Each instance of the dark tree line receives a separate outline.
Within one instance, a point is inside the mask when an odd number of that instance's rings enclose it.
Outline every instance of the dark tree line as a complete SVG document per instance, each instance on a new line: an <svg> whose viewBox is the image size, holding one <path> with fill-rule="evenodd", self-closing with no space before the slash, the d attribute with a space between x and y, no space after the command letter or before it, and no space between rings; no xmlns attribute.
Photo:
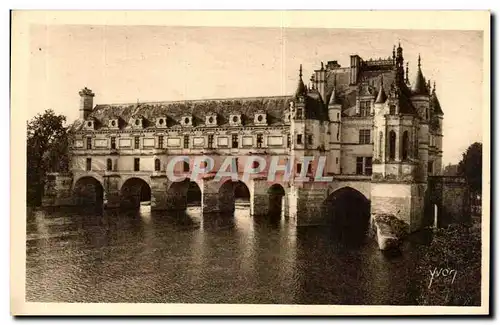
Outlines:
<svg viewBox="0 0 500 325"><path fill-rule="evenodd" d="M66 117L62 115L57 115L51 110L47 110L42 114L37 115L27 122L27 203L31 206L36 206L41 204L44 190L46 175L50 172L68 171L69 159L68 146L69 142L68 129L64 125L66 121Z"/></svg>
<svg viewBox="0 0 500 325"><path fill-rule="evenodd" d="M477 194L481 194L482 184L482 143L476 142L471 145L468 148L463 154L463 158L458 165L458 174L466 179L472 193Z"/></svg>

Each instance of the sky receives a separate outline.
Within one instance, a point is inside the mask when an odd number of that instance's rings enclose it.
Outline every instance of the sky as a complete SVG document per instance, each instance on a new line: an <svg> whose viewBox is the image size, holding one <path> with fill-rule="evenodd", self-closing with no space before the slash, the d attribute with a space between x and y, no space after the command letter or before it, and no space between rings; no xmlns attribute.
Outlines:
<svg viewBox="0 0 500 325"><path fill-rule="evenodd" d="M27 116L31 117L48 109L67 116L69 123L79 117L79 90L86 86L95 92L94 104L127 103L213 98L289 95L296 90L299 64L303 65L304 79L308 80L314 69L319 69L321 61L337 60L341 66L348 67L350 54L358 54L364 59L392 56L393 45L402 42L404 60L409 62L411 82L415 77L418 53L422 58L422 70L425 77L436 82L437 93L444 113L443 164L457 163L468 146L476 141L482 142L482 121L483 35L481 31L409 30L314 29L199 27L58 25L31 25L30 33L29 83L27 89L28 109Z"/></svg>

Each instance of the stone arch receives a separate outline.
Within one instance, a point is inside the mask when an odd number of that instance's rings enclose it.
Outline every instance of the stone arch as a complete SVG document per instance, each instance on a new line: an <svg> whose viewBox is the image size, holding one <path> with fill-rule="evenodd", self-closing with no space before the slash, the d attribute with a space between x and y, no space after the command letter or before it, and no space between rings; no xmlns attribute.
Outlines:
<svg viewBox="0 0 500 325"><path fill-rule="evenodd" d="M336 191L346 187L352 188L355 190L359 192L369 200L371 199L371 182L369 181L363 181L348 180L344 181L340 181L331 183L329 187L328 194L329 195Z"/></svg>
<svg viewBox="0 0 500 325"><path fill-rule="evenodd" d="M230 179L221 184L218 190L218 208L220 212L231 212L235 210L236 203L241 204L246 204L250 202L251 196L250 187L242 181L234 181Z"/></svg>
<svg viewBox="0 0 500 325"><path fill-rule="evenodd" d="M283 186L279 183L275 183L269 187L267 191L268 197L268 214L272 217L281 218L285 210L285 198L286 192Z"/></svg>
<svg viewBox="0 0 500 325"><path fill-rule="evenodd" d="M102 183L96 178L92 176L84 176L77 179L74 183L72 192L76 206L95 207L99 207L103 205L105 198L104 188Z"/></svg>
<svg viewBox="0 0 500 325"><path fill-rule="evenodd" d="M130 177L124 181L121 187L120 192L120 207L126 207L137 208L142 204L146 204L151 201L151 187L149 183L141 177Z"/></svg>
<svg viewBox="0 0 500 325"><path fill-rule="evenodd" d="M325 200L324 205L326 220L333 230L337 238L353 242L361 242L365 237L369 229L370 217L370 201L363 193L351 187L347 186L336 190L329 195Z"/></svg>

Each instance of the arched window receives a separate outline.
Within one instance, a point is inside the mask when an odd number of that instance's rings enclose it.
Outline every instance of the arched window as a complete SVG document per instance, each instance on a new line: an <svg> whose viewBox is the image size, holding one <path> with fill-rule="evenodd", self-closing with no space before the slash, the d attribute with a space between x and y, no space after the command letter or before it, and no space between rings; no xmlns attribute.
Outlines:
<svg viewBox="0 0 500 325"><path fill-rule="evenodd" d="M190 167L188 162L184 161L183 164L183 170L184 172L188 172L190 171Z"/></svg>
<svg viewBox="0 0 500 325"><path fill-rule="evenodd" d="M108 158L107 161L107 171L112 171L112 160Z"/></svg>
<svg viewBox="0 0 500 325"><path fill-rule="evenodd" d="M161 164L160 159L156 158L158 159L155 159L155 171L160 171L161 167Z"/></svg>
<svg viewBox="0 0 500 325"><path fill-rule="evenodd" d="M390 131L389 136L389 159L393 160L395 159L396 145L396 135L395 131Z"/></svg>
<svg viewBox="0 0 500 325"><path fill-rule="evenodd" d="M409 138L408 131L404 131L402 141L402 159L404 160L408 159L409 153Z"/></svg>
<svg viewBox="0 0 500 325"><path fill-rule="evenodd" d="M379 158L382 159L383 159L383 133L381 130L379 133Z"/></svg>

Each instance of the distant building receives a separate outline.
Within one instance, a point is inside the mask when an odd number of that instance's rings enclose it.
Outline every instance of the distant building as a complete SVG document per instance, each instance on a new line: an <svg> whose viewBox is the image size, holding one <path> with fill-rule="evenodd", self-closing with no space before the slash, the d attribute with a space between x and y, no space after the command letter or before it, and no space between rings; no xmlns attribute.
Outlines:
<svg viewBox="0 0 500 325"><path fill-rule="evenodd" d="M277 207L296 221L297 225L320 224L344 215L355 221L357 216L381 213L394 215L403 220L414 230L424 225L424 206L433 199L429 186L429 177L441 175L442 167L443 114L435 87L423 75L419 56L416 77L412 84L408 78L408 65L404 62L402 46L397 46L389 57L381 59L363 59L357 55L350 55L350 66L342 67L335 61L329 61L315 70L307 87L300 67L296 92L286 97L269 97L93 105L94 92L86 88L80 91L80 117L71 128L73 134L71 175L58 175L49 186L45 202L49 205L78 203L81 197L103 198L111 208L126 203L135 205L151 197L152 209L185 209L188 188L198 187L201 193L204 212L234 210L234 182L215 182L210 174L203 179L173 182L166 177L166 166L176 156L187 155L191 160L175 166L180 174L190 172L195 158L205 154L214 157L236 156L239 170L245 165L245 156L258 155L269 161L278 155L280 163L294 158L294 174L302 171L301 156L326 156L325 176L333 176L333 181L326 183L282 181L270 182L258 175L244 182L250 194L251 214L266 214ZM314 164L307 169L307 175L313 177L318 166Z"/></svg>

